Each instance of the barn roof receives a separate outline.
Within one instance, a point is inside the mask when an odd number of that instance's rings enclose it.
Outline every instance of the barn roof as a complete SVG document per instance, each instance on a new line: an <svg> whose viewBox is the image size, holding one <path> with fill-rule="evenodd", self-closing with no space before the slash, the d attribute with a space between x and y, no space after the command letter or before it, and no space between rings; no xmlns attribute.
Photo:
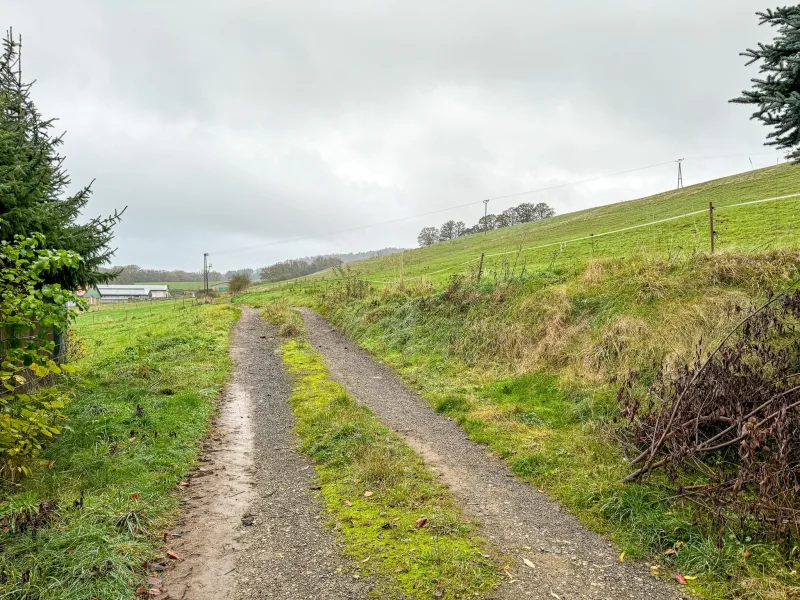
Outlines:
<svg viewBox="0 0 800 600"><path fill-rule="evenodd" d="M147 296L150 292L150 288L146 286L128 285L98 285L96 286L101 296Z"/></svg>

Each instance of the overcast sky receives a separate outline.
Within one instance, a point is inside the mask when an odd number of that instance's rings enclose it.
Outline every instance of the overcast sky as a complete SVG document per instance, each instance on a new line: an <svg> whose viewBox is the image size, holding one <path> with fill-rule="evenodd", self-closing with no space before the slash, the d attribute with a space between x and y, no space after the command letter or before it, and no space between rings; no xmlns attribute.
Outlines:
<svg viewBox="0 0 800 600"><path fill-rule="evenodd" d="M44 116L56 116L67 134L64 152L75 185L96 179L87 217L129 206L117 233L117 264L198 270L207 250L216 269L255 267L298 256L414 245L420 227L453 218L473 224L483 213L481 199L637 168L681 157L720 157L685 160L686 184L749 169L748 154L758 167L776 163L776 155L762 146L767 129L748 119L750 108L726 103L757 74L737 53L773 36L770 29L758 26L754 12L771 5L762 0L470 0L180 1L0 0L0 25L23 35L23 74L37 80L33 96ZM491 202L492 213L526 200L548 202L559 213L642 196L675 187L676 165L671 164L523 197ZM471 202L477 205L379 226L366 226Z"/></svg>

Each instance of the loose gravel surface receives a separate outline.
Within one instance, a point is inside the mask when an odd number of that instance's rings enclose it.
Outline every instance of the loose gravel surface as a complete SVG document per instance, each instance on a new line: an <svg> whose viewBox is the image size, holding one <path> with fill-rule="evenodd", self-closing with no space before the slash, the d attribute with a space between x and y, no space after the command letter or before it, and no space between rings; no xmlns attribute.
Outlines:
<svg viewBox="0 0 800 600"><path fill-rule="evenodd" d="M314 469L311 461L295 450L297 439L290 430L296 422L287 400L291 392L291 384L285 372L278 348L280 344L273 327L266 323L257 310L245 309L237 328L235 341L240 350L236 359L235 379L250 395L252 406L256 494L246 517L253 520L242 539L246 547L238 559L239 586L235 595L219 596L241 599L278 599L282 600L325 599L338 600L367 598L368 586L349 573L346 561L340 556L333 532L326 527L322 504L315 491Z"/></svg>
<svg viewBox="0 0 800 600"><path fill-rule="evenodd" d="M315 489L314 468L310 461L295 450L297 440L291 431L295 421L288 399L292 389L279 354L280 339L255 309L245 309L234 331L230 351L234 364L233 378L224 391L215 430L206 442L202 470L195 473L186 492L185 512L174 534L174 549L179 557L165 575L165 594L158 597L174 600L264 599L297 600L323 599L338 600L365 599L370 589L366 582L354 578L340 553L333 532L326 527L323 506Z"/></svg>
<svg viewBox="0 0 800 600"><path fill-rule="evenodd" d="M489 455L486 447L470 440L459 425L434 411L414 392L405 387L390 369L373 358L317 313L302 308L311 343L323 354L332 376L356 398L375 412L384 423L402 436L447 483L468 514L482 523L484 535L502 551L515 559L508 581L498 591L495 597L509 600L522 598L616 600L623 599L672 600L689 597L669 582L650 575L645 564L619 563L617 550L601 536L585 529L574 516L531 486L516 479L503 461Z"/></svg>

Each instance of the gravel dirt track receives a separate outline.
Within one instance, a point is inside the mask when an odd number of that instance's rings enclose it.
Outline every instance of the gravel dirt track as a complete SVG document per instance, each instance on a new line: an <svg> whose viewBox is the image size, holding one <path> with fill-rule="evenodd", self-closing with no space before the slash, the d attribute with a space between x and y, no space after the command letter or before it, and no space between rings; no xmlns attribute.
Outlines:
<svg viewBox="0 0 800 600"><path fill-rule="evenodd" d="M484 535L502 551L515 559L510 578L497 592L495 597L510 600L520 599L663 600L690 597L669 582L652 576L645 565L619 561L618 551L603 537L585 529L573 515L529 485L516 479L504 462L489 455L486 447L470 440L459 425L432 410L417 394L403 385L389 368L380 363L314 311L300 308L304 316L310 343L322 353L333 378L344 386L349 393L371 409L384 423L402 436L446 482L467 513L482 523ZM523 559L529 560L533 567L527 566Z"/></svg>
<svg viewBox="0 0 800 600"><path fill-rule="evenodd" d="M369 592L368 582L354 578L344 558L340 556L334 534L326 525L322 504L315 491L314 469L311 461L296 451L297 438L290 432L296 420L287 401L292 389L278 351L280 340L256 309L244 309L233 333L230 350L234 363L233 377L223 393L215 430L205 444L202 477L196 472L187 491L185 510L176 532L174 549L180 558L165 575L166 594L158 597L174 600L216 600L232 598L239 600L348 600L365 599Z"/></svg>

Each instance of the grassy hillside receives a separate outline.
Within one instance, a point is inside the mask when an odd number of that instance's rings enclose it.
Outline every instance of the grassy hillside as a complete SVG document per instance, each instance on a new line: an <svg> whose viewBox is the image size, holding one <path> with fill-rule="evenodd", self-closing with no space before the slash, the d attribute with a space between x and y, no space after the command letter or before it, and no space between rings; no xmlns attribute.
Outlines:
<svg viewBox="0 0 800 600"><path fill-rule="evenodd" d="M483 278L450 278L453 273L469 274L470 265L456 266L480 256L616 230L715 206L719 207L800 192L800 167L781 166L727 178L648 198L598 208L469 237L405 253L402 264L398 255L357 263L358 278L395 283L360 283L351 273L345 280L319 285L262 286L233 300L258 306L275 302L315 307L375 355L388 362L437 409L455 418L471 436L505 458L517 476L549 491L590 527L607 533L631 557L648 557L661 563L661 574L684 573L694 592L710 598L786 598L800 593L800 543L775 539L757 527L744 527L732 514L722 531L706 508L676 496L676 482L657 476L636 485L617 483L631 471L617 437L617 378L634 372L639 389L647 387L661 364L681 364L695 354L698 340L719 341L737 317L737 309L761 301L767 291L783 288L799 274L800 198L718 210L718 251L710 256L707 213L594 239L594 254L589 240L522 253L527 266L521 278L519 261L512 279L514 254L488 258Z"/></svg>
<svg viewBox="0 0 800 600"><path fill-rule="evenodd" d="M425 248L354 263L351 267L354 275L378 282L427 276L432 281L443 281L455 272L467 272L477 266L481 253L486 253L484 272L491 277L504 271L504 260L512 267L519 247L523 248L517 263L517 275L524 260L527 272L545 269L553 265L562 269L577 268L591 258L629 257L635 252L644 251L651 255L688 254L707 251L710 243L708 209L711 201L716 208L716 247L720 250L762 250L796 245L800 239L800 197L736 207L730 205L792 194L800 193L800 169L791 165L781 165L724 178L642 199L632 200L557 216L546 220L464 237ZM676 217L698 211L702 213L610 235L606 233ZM329 270L301 279L308 281L337 278L337 274Z"/></svg>

